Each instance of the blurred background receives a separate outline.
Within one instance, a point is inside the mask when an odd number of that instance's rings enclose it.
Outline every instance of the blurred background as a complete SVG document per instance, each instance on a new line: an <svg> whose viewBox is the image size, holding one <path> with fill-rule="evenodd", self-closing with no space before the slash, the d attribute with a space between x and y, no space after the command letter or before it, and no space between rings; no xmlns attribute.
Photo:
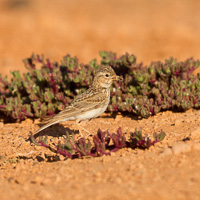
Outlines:
<svg viewBox="0 0 200 200"><path fill-rule="evenodd" d="M37 54L43 54L52 61L60 61L64 55L68 53L73 56L77 56L80 62L86 63L94 58L99 58L99 50L113 51L120 55L126 52L136 54L138 62L142 62L147 65L152 61L163 60L171 56L183 60L190 57L200 58L200 1L196 0L116 0L15 0L0 0L0 73L4 75L8 75L10 70L18 70L25 71L22 61L25 58L30 56L33 52Z"/></svg>

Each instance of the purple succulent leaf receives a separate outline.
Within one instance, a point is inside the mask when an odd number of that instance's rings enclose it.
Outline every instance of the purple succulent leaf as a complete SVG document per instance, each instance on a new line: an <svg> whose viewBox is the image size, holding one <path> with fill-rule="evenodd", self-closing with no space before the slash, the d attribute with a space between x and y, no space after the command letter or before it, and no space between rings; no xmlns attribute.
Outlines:
<svg viewBox="0 0 200 200"><path fill-rule="evenodd" d="M126 147L127 146L126 144L126 140L125 133L122 133L122 130L120 126L117 131L117 134L113 133L112 135L111 133L111 138L115 147L119 149L122 148Z"/></svg>
<svg viewBox="0 0 200 200"><path fill-rule="evenodd" d="M47 142L47 134L44 139L40 137L38 141L37 142L33 135L31 131L31 133L30 140L37 146L42 146L48 148L49 148L49 146Z"/></svg>
<svg viewBox="0 0 200 200"><path fill-rule="evenodd" d="M61 142L59 140L57 148L57 153L58 153L66 157L71 158L74 156L72 155L74 154L70 153L61 146Z"/></svg>

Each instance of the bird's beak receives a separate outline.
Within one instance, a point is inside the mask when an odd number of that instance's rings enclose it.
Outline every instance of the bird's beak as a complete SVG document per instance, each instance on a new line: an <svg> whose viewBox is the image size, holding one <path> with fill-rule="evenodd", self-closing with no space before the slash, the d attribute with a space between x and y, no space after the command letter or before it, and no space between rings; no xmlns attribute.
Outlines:
<svg viewBox="0 0 200 200"><path fill-rule="evenodd" d="M118 75L114 76L113 75L112 80L118 80L123 81L123 77L121 76L116 76Z"/></svg>

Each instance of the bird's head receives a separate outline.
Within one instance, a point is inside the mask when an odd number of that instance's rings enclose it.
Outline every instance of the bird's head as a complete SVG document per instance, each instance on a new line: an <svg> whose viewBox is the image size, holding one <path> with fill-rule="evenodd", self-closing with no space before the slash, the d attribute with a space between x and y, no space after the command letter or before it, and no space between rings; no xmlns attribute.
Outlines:
<svg viewBox="0 0 200 200"><path fill-rule="evenodd" d="M93 83L92 85L96 87L106 88L110 88L111 84L112 84L113 80L121 80L122 82L123 78L121 76L117 76L114 70L109 66L104 66L99 69L98 69L94 78Z"/></svg>

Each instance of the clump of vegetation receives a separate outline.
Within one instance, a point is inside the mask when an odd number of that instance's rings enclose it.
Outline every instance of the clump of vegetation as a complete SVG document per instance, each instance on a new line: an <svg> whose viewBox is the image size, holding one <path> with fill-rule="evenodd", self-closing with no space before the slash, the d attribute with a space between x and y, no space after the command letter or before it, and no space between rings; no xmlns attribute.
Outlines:
<svg viewBox="0 0 200 200"><path fill-rule="evenodd" d="M200 74L196 77L191 73L199 66L200 61L196 61L191 58L183 62L179 62L172 57L164 62L152 62L148 67L136 62L136 57L127 53L118 57L115 53L109 52L100 52L101 60L101 65L110 65L115 70L117 74L123 76L125 82L114 82L111 91L111 101L107 110L113 112L117 111L124 112L130 112L143 117L148 117L157 113L165 110L184 111L193 108L200 109ZM92 82L96 69L100 66L95 59L88 64L79 64L77 58L69 55L64 56L61 63L51 62L42 56L32 55L31 57L24 60L25 67L29 70L22 75L19 71L10 72L12 76L10 80L0 75L0 112L10 117L10 119L20 121L28 117L35 118L42 118L47 115L51 115L61 110L69 104L77 94L84 92Z"/></svg>
<svg viewBox="0 0 200 200"><path fill-rule="evenodd" d="M43 137L45 138L40 137L37 141L32 134L30 138L33 143L38 146L42 146L47 148L54 152L62 155L66 157L67 158L80 158L84 156L88 156L95 157L105 155L110 155L111 153L116 151L122 148L128 147L135 148L147 149L154 144L163 140L165 136L165 133L161 130L161 134L154 133L154 139L153 141L149 135L143 136L142 134L142 130L138 131L137 130L133 133L130 133L130 136L127 140L126 135L126 133L122 132L122 130L119 126L117 133L112 133L111 135L107 129L107 131L103 131L99 129L96 135L93 136L93 145L89 139L81 138L75 141L73 133L71 139L68 133L66 136L64 143L62 143L59 141L57 146L53 147L50 146L47 141L47 136Z"/></svg>

